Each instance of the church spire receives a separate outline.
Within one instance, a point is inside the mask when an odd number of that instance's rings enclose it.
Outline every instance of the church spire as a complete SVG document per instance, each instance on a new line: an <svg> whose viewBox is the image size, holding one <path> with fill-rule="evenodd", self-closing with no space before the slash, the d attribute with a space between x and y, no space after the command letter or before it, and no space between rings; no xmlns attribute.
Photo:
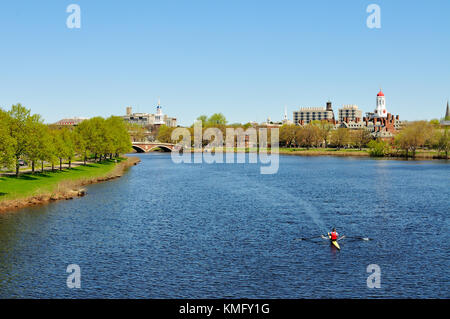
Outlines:
<svg viewBox="0 0 450 319"><path fill-rule="evenodd" d="M450 120L450 112L449 101L447 101L447 105L445 119L443 120Z"/></svg>

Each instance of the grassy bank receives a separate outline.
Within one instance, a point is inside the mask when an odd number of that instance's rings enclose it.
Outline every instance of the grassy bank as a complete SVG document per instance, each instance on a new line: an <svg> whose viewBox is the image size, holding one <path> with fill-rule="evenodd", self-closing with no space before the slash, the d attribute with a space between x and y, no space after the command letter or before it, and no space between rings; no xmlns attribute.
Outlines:
<svg viewBox="0 0 450 319"><path fill-rule="evenodd" d="M304 148L280 148L279 154L295 155L316 156L356 156L371 156L367 150L351 149L340 149L340 150L333 148L312 148L308 149Z"/></svg>
<svg viewBox="0 0 450 319"><path fill-rule="evenodd" d="M308 149L304 148L280 148L279 153L281 154L294 155L317 156L323 156L321 155L330 156L365 156L369 157L370 155L369 149L342 149L338 150L334 148L312 148ZM417 150L416 154L414 159L445 159L445 155L434 150ZM383 157L383 158L387 159L392 158L402 158L406 159L403 152L399 151L397 152L392 152ZM407 158L411 159L411 155Z"/></svg>
<svg viewBox="0 0 450 319"><path fill-rule="evenodd" d="M22 174L17 178L14 176L0 176L0 212L44 203L51 201L62 199L70 199L79 196L83 196L85 192L80 187L90 184L104 181L119 177L123 174L127 167L138 164L139 159L135 157L117 159L117 163L113 160L109 160L98 163L88 163L85 167L83 165L60 171L47 171L43 173L28 174Z"/></svg>
<svg viewBox="0 0 450 319"><path fill-rule="evenodd" d="M338 150L337 148L288 148L280 147L278 153L285 155L312 156L341 156L364 157L371 157L369 149L346 149L342 148ZM445 159L445 155L435 150L429 150L423 149L417 151L414 159L428 159ZM400 159L402 158L406 159L403 152L397 151L386 155L382 158L388 159L393 158ZM235 148L230 150L235 153L250 152L259 152L259 148ZM269 153L270 153L272 149L261 149ZM227 148L223 148L223 152L227 152ZM203 150L203 152L211 152L211 150ZM408 159L411 159L411 154L410 152ZM193 148L191 151L196 152Z"/></svg>

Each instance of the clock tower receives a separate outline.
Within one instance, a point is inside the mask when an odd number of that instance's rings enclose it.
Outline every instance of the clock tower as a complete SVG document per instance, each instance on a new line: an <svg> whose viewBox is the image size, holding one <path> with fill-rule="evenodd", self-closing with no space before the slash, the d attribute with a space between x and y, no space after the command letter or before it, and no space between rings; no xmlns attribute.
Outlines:
<svg viewBox="0 0 450 319"><path fill-rule="evenodd" d="M374 112L374 117L385 118L387 117L387 113L385 101L385 96L381 89L380 88L380 92L377 95L376 108Z"/></svg>

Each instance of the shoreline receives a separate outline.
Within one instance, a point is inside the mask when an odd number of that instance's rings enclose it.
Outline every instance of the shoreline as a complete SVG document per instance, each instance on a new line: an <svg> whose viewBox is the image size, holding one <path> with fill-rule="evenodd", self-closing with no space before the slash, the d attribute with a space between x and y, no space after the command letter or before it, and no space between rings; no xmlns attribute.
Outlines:
<svg viewBox="0 0 450 319"><path fill-rule="evenodd" d="M334 150L318 149L290 150L286 148L280 148L278 152L279 155L304 156L325 156L348 157L363 157L376 159L395 160L449 160L450 158L443 155L439 155L429 152L425 153L421 152L416 153L415 157L410 156L406 157L400 154L390 154L383 156L378 157L374 156L371 156L367 150L355 150L357 149L349 150ZM258 153L258 150L250 150L236 149L232 152L237 153ZM211 151L202 150L201 153L210 153ZM192 153L199 152L193 150ZM226 149L222 152L226 154ZM270 150L268 150L268 154L271 154Z"/></svg>
<svg viewBox="0 0 450 319"><path fill-rule="evenodd" d="M41 193L37 195L27 196L20 198L0 201L0 214L24 208L43 205L61 200L71 200L76 198L85 196L87 192L84 186L104 182L122 177L128 168L136 165L141 161L138 157L132 156L131 157L125 156L126 160L116 164L114 168L104 175L96 177L82 178L78 180L63 180L56 184L53 191Z"/></svg>
<svg viewBox="0 0 450 319"><path fill-rule="evenodd" d="M307 150L303 151L281 151L278 153L284 155L307 156L325 156L348 157L366 157L375 159L396 160L449 160L442 156L426 153L427 154L419 153L414 157L406 157L401 155L389 154L385 156L375 157L377 156L372 156L366 151L310 151Z"/></svg>

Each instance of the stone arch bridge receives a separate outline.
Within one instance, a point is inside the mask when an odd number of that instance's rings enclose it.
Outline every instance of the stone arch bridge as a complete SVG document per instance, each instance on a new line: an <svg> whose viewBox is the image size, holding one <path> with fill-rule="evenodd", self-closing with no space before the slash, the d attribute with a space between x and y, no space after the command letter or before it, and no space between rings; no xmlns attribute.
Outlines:
<svg viewBox="0 0 450 319"><path fill-rule="evenodd" d="M175 148L175 144L168 143L152 142L132 142L132 146L135 151L139 153L146 153L151 151L157 148L159 148L166 152L172 152Z"/></svg>

